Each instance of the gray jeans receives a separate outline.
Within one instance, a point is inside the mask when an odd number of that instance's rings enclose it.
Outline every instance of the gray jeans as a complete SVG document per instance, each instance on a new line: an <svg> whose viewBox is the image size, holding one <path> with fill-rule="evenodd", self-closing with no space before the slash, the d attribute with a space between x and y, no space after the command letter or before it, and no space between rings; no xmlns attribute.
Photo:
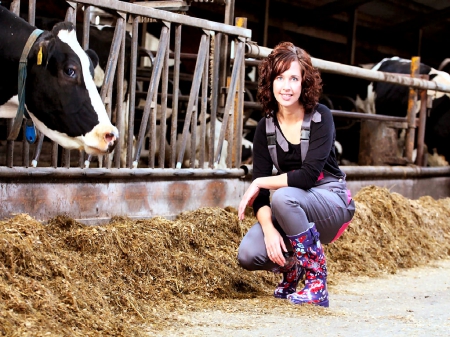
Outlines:
<svg viewBox="0 0 450 337"><path fill-rule="evenodd" d="M335 240L344 230L353 217L355 210L355 204L347 194L345 180L338 181L325 181L321 184L308 190L291 187L280 188L273 193L271 202L272 214L272 219L275 227L281 234L288 250L293 250L287 236L292 236L304 232L310 227L310 223L315 223L317 230L320 234L320 243L327 244ZM238 252L238 260L241 266L248 270L271 270L277 266L268 258L264 240L264 236L261 226L258 221L246 234L240 244Z"/></svg>

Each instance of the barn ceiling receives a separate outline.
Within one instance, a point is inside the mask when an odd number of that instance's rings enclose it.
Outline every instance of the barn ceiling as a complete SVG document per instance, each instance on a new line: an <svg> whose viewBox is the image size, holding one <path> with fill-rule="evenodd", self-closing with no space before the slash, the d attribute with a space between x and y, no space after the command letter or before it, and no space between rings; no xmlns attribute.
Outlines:
<svg viewBox="0 0 450 337"><path fill-rule="evenodd" d="M234 17L247 17L248 28L252 29L252 40L260 44L271 48L281 41L290 41L310 52L314 57L347 64L356 64L374 63L385 57L396 56L408 58L419 55L422 61L437 68L444 59L450 56L450 45L448 38L450 34L450 0L319 0L234 0ZM205 1L191 1L187 15L224 22L225 0Z"/></svg>

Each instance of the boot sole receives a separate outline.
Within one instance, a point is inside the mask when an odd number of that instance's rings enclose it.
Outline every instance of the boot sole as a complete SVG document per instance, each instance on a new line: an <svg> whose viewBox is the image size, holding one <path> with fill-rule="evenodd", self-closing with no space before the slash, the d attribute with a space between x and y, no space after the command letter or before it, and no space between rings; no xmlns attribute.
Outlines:
<svg viewBox="0 0 450 337"><path fill-rule="evenodd" d="M290 303L294 304L295 305L311 304L316 306L329 307L329 301L328 299L317 303L313 302L294 301L290 299L289 298Z"/></svg>

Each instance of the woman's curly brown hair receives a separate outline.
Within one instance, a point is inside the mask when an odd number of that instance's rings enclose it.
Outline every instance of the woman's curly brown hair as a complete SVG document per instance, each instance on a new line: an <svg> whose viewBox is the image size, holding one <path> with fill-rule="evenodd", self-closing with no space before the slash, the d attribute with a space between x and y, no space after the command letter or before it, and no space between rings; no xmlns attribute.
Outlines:
<svg viewBox="0 0 450 337"><path fill-rule="evenodd" d="M257 97L263 106L263 112L265 116L272 116L274 112L278 112L278 105L273 92L273 82L276 77L290 68L291 63L297 60L300 64L302 72L302 89L299 101L302 103L306 113L311 113L318 102L322 91L322 81L318 69L312 66L311 57L306 51L289 42L281 42L274 48L267 58L263 60L259 66L259 80Z"/></svg>

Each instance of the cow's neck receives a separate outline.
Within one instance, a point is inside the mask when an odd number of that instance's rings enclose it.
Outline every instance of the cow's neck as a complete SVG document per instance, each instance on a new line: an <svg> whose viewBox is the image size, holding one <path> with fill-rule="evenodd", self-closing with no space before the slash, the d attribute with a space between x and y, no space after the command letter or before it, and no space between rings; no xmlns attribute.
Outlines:
<svg viewBox="0 0 450 337"><path fill-rule="evenodd" d="M0 35L2 40L0 44L0 72L1 76L0 85L0 106L6 102L12 97L18 93L18 70L20 58L27 41L29 37L35 28L22 19L9 11L4 7L0 6Z"/></svg>
<svg viewBox="0 0 450 337"><path fill-rule="evenodd" d="M3 62L0 63L0 68L6 65L11 66L11 63L19 62L23 49L29 37L35 28L22 19L5 8L0 6L0 22L2 23L0 26L0 35L3 41L0 45L0 56Z"/></svg>

